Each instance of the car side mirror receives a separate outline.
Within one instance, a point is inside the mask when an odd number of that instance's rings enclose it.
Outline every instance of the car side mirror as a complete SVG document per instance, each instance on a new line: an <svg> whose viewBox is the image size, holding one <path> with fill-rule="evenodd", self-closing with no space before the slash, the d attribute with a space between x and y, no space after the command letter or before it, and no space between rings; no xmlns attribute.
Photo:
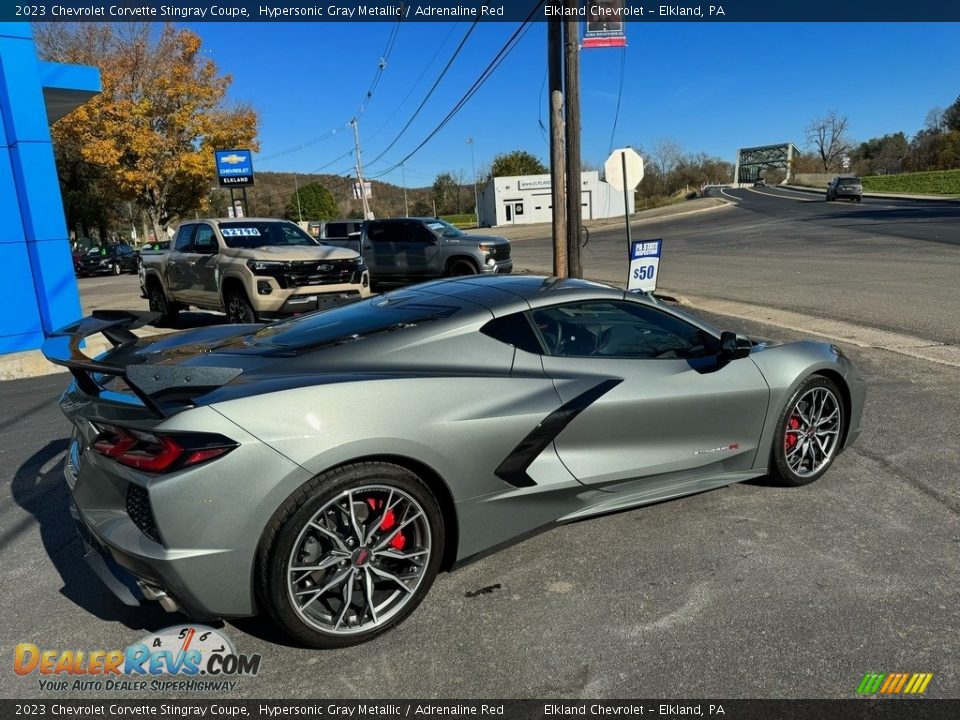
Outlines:
<svg viewBox="0 0 960 720"><path fill-rule="evenodd" d="M744 358L748 356L753 346L752 342L747 338L736 333L728 331L721 332L720 347L720 353L722 357L728 360L734 360Z"/></svg>

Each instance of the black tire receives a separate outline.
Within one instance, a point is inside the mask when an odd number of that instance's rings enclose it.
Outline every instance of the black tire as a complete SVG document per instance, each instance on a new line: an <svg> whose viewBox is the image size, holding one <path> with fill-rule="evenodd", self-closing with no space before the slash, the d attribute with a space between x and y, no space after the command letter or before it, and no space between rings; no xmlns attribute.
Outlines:
<svg viewBox="0 0 960 720"><path fill-rule="evenodd" d="M154 281L148 285L148 296L149 308L151 311L160 313L160 315L153 324L158 327L175 325L181 308L179 304L168 300L163 289L158 282Z"/></svg>
<svg viewBox="0 0 960 720"><path fill-rule="evenodd" d="M829 469L839 453L841 443L845 434L847 420L847 409L844 404L843 396L836 384L831 380L821 375L812 375L805 380L791 396L778 417L771 455L770 475L781 484L787 486L802 486L813 482L818 479ZM824 432L834 433L827 437L832 438L825 460L818 466L812 465L799 473L787 459L793 456L793 451L802 451L796 446L805 440L802 417L795 412L798 402L814 390L823 390L831 395L839 417L828 426L824 427ZM810 442L816 442L818 438L812 438Z"/></svg>
<svg viewBox="0 0 960 720"><path fill-rule="evenodd" d="M445 533L441 510L432 492L420 478L403 467L384 462L361 462L327 471L309 481L290 496L276 512L264 531L258 551L255 585L260 607L283 631L304 644L319 648L340 648L364 643L396 627L414 612L433 583L442 561ZM294 606L288 584L289 566L295 549L302 542L302 533L317 514L347 491L372 485L397 490L413 498L422 508L425 522L429 524L430 553L419 574L419 584L404 602L388 620L365 631L347 633L346 629L339 634L329 630L325 631L305 620ZM339 572L336 566L330 570L331 575ZM362 582L352 578L346 582L357 583ZM352 559L347 566L348 572L354 563ZM316 582L327 581L329 574ZM363 506L363 500L353 503ZM358 618L363 623L367 616Z"/></svg>
<svg viewBox="0 0 960 720"><path fill-rule="evenodd" d="M448 265L446 275L449 276L464 276L475 275L479 273L477 266L471 261L464 258L460 258L453 261Z"/></svg>
<svg viewBox="0 0 960 720"><path fill-rule="evenodd" d="M224 308L227 318L227 323L240 324L251 324L257 322L256 315L248 298L243 290L234 288L227 291L224 296Z"/></svg>

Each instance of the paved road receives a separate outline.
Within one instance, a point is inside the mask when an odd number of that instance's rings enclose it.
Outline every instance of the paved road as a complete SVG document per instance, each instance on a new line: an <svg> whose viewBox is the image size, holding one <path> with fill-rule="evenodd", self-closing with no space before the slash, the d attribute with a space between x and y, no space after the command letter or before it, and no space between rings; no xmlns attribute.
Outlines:
<svg viewBox="0 0 960 720"><path fill-rule="evenodd" d="M262 673L239 684L238 697L459 697L851 697L865 671L933 671L928 697L960 697L960 462L955 431L960 392L953 369L868 349L848 348L870 380L864 435L825 478L806 488L784 489L755 482L558 528L439 579L423 605L406 624L372 644L337 652L318 652L290 646L265 622L243 621L224 626L239 651L263 654ZM67 430L54 401L65 379L49 377L0 384L0 618L0 650L9 660L16 642L33 642L46 649L120 649L176 619L154 608L128 609L112 598L80 560L80 546L67 519L67 494L60 475ZM41 695L35 677L15 677L8 665L0 677L0 697ZM776 328L750 325L743 330L784 340L792 335ZM718 326L739 327L732 319L712 318Z"/></svg>
<svg viewBox="0 0 960 720"><path fill-rule="evenodd" d="M665 238L660 287L675 293L745 301L913 335L939 342L960 343L960 204L875 200L827 203L813 194L771 188L724 190L724 196L736 206L638 225L634 230L634 238ZM593 233L584 253L585 275L623 283L626 275L626 245L622 228ZM515 241L513 253L518 267L549 273L553 262L548 238Z"/></svg>

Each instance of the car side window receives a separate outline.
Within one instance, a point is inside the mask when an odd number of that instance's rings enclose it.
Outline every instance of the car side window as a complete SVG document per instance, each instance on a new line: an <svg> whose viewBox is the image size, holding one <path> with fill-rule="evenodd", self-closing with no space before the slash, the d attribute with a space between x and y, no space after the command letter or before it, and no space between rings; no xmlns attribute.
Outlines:
<svg viewBox="0 0 960 720"><path fill-rule="evenodd" d="M436 235L421 223L410 223L411 227L410 239L412 242L425 243L434 243L436 240Z"/></svg>
<svg viewBox="0 0 960 720"><path fill-rule="evenodd" d="M481 328L482 333L499 341L530 353L542 355L543 349L525 313L517 313L501 317L490 321Z"/></svg>
<svg viewBox="0 0 960 720"><path fill-rule="evenodd" d="M668 313L637 303L609 301L589 301L533 310L531 316L548 354L563 357L596 357L646 359L686 359L704 357L715 352L713 339L700 329Z"/></svg>
<svg viewBox="0 0 960 720"><path fill-rule="evenodd" d="M191 224L192 225L185 225L180 228L177 235L174 247L176 251L185 253L191 251L193 232L196 226Z"/></svg>
<svg viewBox="0 0 960 720"><path fill-rule="evenodd" d="M376 222L371 222L368 226L368 238L375 243L386 242L392 242L393 240L392 234L388 223Z"/></svg>
<svg viewBox="0 0 960 720"><path fill-rule="evenodd" d="M217 244L213 230L209 225L199 225L196 232L193 243L193 251L197 253L206 254L215 254L217 251Z"/></svg>

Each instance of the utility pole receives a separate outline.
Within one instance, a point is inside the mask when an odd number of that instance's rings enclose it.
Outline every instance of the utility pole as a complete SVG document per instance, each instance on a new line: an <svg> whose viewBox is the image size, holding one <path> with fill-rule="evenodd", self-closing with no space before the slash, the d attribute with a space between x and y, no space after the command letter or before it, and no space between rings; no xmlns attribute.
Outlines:
<svg viewBox="0 0 960 720"><path fill-rule="evenodd" d="M471 157L473 177L473 185L475 200L475 217L477 226L479 226L479 207L477 187L477 182L474 147L474 141L472 137L468 137L466 141L470 146L471 150Z"/></svg>
<svg viewBox="0 0 960 720"><path fill-rule="evenodd" d="M567 277L565 164L563 105L563 61L562 48L563 26L562 21L547 21L547 42L550 113L549 117L550 133L550 148L553 248L553 274L557 277ZM563 0L552 0L556 5Z"/></svg>
<svg viewBox="0 0 960 720"><path fill-rule="evenodd" d="M567 208L567 260L569 277L582 278L581 246L582 194L580 143L581 139L580 100L579 21L576 14L580 0L565 0L566 7L570 12L569 19L564 21L565 31L564 66L565 86L564 101L565 105Z"/></svg>
<svg viewBox="0 0 960 720"><path fill-rule="evenodd" d="M357 118L350 120L354 130L355 140L356 164L357 179L359 187L359 193L362 204L364 219L368 220L372 218L367 200L362 172L361 152Z"/></svg>
<svg viewBox="0 0 960 720"><path fill-rule="evenodd" d="M297 203L298 219L301 223L303 221L299 191L297 174L295 172L294 174L295 192L296 201Z"/></svg>
<svg viewBox="0 0 960 720"><path fill-rule="evenodd" d="M409 217L409 211L407 193L407 189L405 179L405 175L404 164L402 163L400 164L401 170L403 189L404 195L405 217Z"/></svg>

